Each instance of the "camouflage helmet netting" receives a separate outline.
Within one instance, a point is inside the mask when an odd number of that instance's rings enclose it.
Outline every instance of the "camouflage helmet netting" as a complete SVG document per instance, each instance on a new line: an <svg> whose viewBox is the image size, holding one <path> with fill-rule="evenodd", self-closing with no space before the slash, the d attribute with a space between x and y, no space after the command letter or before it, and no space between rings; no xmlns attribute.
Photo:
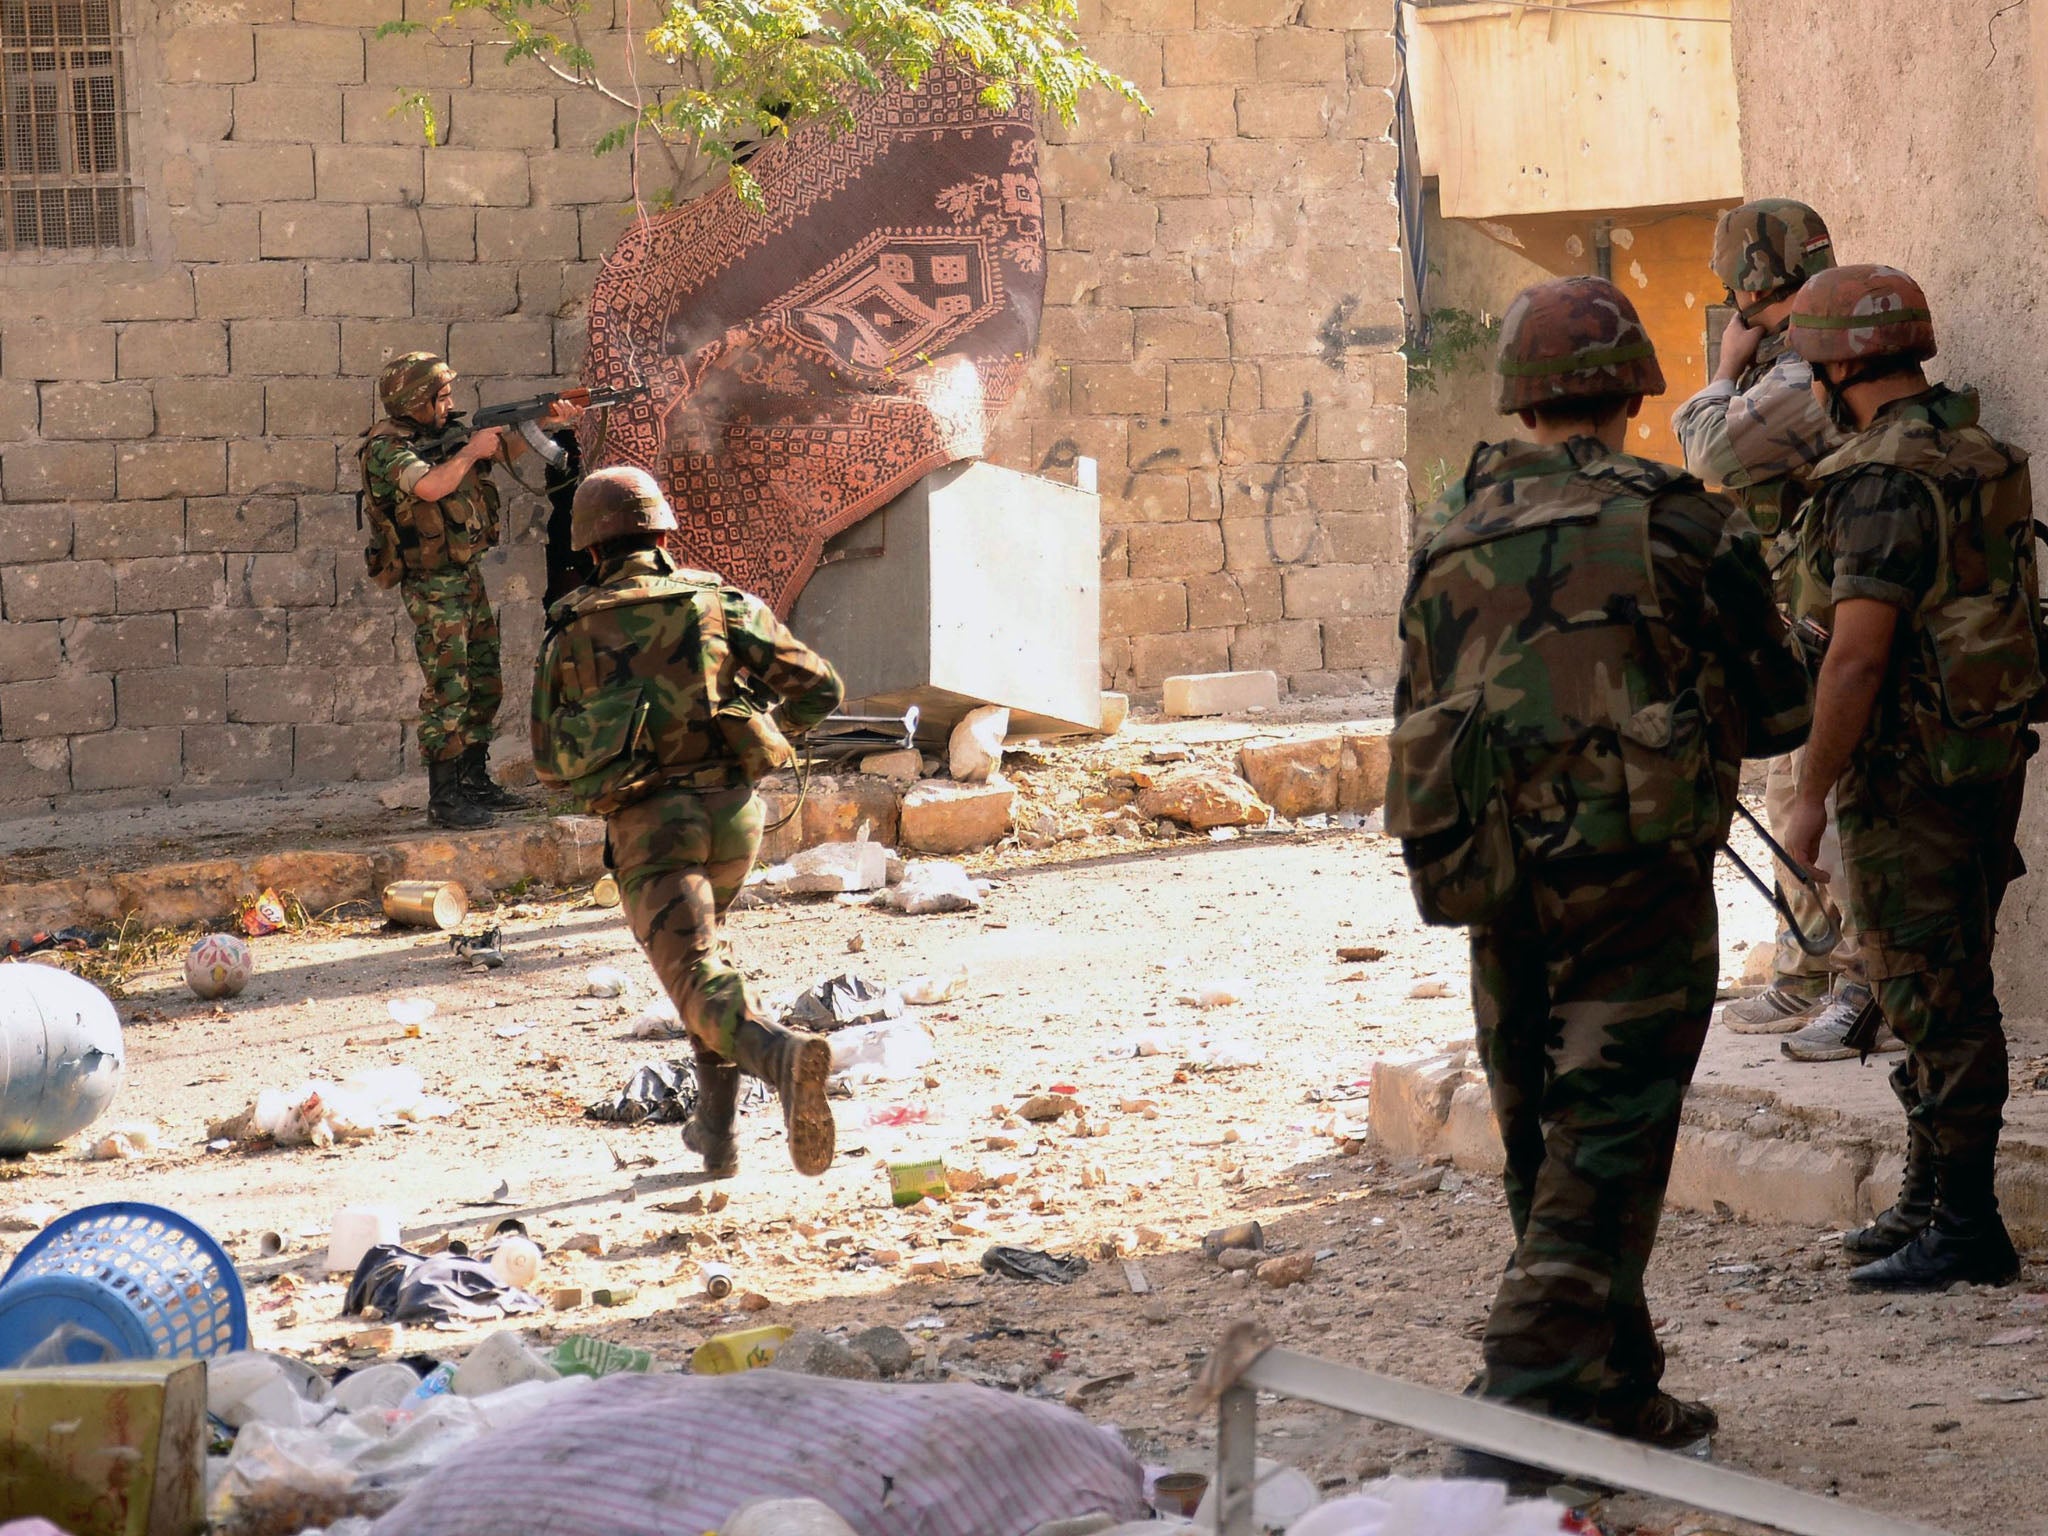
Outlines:
<svg viewBox="0 0 2048 1536"><path fill-rule="evenodd" d="M405 354L386 365L379 377L378 386L379 399L387 413L394 416L408 415L430 404L443 383L452 382L458 375L442 359L431 353L422 351Z"/></svg>
<svg viewBox="0 0 2048 1536"><path fill-rule="evenodd" d="M1788 332L1789 346L1810 364L1891 357L1920 362L1936 356L1937 346L1929 304L1919 284L1902 270L1880 265L1856 265L1825 271L1806 282L1795 299Z"/></svg>
<svg viewBox="0 0 2048 1536"><path fill-rule="evenodd" d="M1611 282L1597 277L1573 277L1536 284L1516 296L1503 321L1497 363L1496 407L1503 415L1572 399L1663 394L1666 385L1652 343L1630 299Z"/></svg>
<svg viewBox="0 0 2048 1536"><path fill-rule="evenodd" d="M576 552L635 533L673 531L679 526L656 480L645 470L631 465L601 469L588 475L577 489L572 506L571 543Z"/></svg>
<svg viewBox="0 0 2048 1536"><path fill-rule="evenodd" d="M1830 234L1819 214L1807 204L1788 199L1765 199L1746 203L1722 214L1716 228L1711 267L1729 291L1773 294L1792 289L1835 264Z"/></svg>

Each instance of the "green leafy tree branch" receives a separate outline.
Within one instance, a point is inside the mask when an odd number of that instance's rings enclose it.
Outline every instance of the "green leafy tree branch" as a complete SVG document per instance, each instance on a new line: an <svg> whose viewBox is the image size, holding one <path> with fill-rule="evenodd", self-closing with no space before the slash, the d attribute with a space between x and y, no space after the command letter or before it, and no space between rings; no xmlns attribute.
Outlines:
<svg viewBox="0 0 2048 1536"><path fill-rule="evenodd" d="M1027 99L1063 123L1073 123L1083 94L1100 89L1145 108L1139 88L1092 59L1076 34L1074 0L843 0L827 9L799 0L655 0L659 18L640 40L661 69L659 78L632 83L605 77L591 43L591 15L587 0L447 0L447 11L428 21L388 21L378 35L423 34L447 39L468 24L482 24L509 65L525 64L616 105L625 119L597 143L598 152L651 143L668 173L655 201L684 202L726 179L745 202L758 206L761 192L746 164L765 144L818 121L843 131L852 127L851 98L897 80L915 90L936 67L962 67L981 81L983 102L999 111ZM396 109L418 115L431 143L440 133L429 95L409 90Z"/></svg>

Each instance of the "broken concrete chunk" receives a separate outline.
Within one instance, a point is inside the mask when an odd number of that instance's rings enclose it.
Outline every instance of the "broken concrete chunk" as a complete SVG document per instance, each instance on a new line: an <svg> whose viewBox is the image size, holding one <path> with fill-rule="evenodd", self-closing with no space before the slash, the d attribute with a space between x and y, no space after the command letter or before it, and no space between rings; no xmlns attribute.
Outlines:
<svg viewBox="0 0 2048 1536"><path fill-rule="evenodd" d="M864 841L825 843L793 854L787 865L791 873L782 887L791 894L834 894L881 889L887 885L888 851L879 844Z"/></svg>
<svg viewBox="0 0 2048 1536"><path fill-rule="evenodd" d="M949 766L952 777L961 783L985 783L1000 769L1004 740L1009 731L1009 709L987 704L968 713L954 729L949 740Z"/></svg>
<svg viewBox="0 0 2048 1536"><path fill-rule="evenodd" d="M1129 696L1120 692L1106 691L1101 694L1101 711L1099 731L1104 736L1115 735L1127 721L1129 713Z"/></svg>
<svg viewBox="0 0 2048 1536"><path fill-rule="evenodd" d="M794 1334L781 1345L767 1368L814 1376L850 1380L878 1380L881 1374L875 1361L867 1355L816 1331L806 1330Z"/></svg>
<svg viewBox="0 0 2048 1536"><path fill-rule="evenodd" d="M893 751L871 754L861 759L858 770L863 774L882 778L906 785L913 783L922 776L923 762L921 755L914 749L902 749Z"/></svg>
<svg viewBox="0 0 2048 1536"><path fill-rule="evenodd" d="M965 853L986 847L1006 836L1011 829L1015 790L1001 780L973 786L926 779L912 788L903 800L901 815L902 842L906 848L919 852L943 854Z"/></svg>
<svg viewBox="0 0 2048 1536"><path fill-rule="evenodd" d="M1161 779L1142 792L1138 804L1141 813L1149 819L1174 821L1201 832L1217 827L1259 826L1269 821L1273 813L1249 784L1233 775L1211 770L1181 770Z"/></svg>
<svg viewBox="0 0 2048 1536"><path fill-rule="evenodd" d="M1256 1268L1256 1277L1260 1282L1273 1289L1283 1289L1307 1280L1312 1275L1315 1265L1314 1253L1305 1250L1266 1261Z"/></svg>
<svg viewBox="0 0 2048 1536"><path fill-rule="evenodd" d="M1258 793L1279 815L1290 818L1333 813L1338 809L1338 791L1344 756L1344 742L1334 733L1298 739L1248 744L1239 751L1240 772Z"/></svg>
<svg viewBox="0 0 2048 1536"><path fill-rule="evenodd" d="M1164 680L1163 707L1167 716L1190 717L1243 713L1278 706L1278 676L1272 671L1245 671L1170 677Z"/></svg>
<svg viewBox="0 0 2048 1536"><path fill-rule="evenodd" d="M911 1368L914 1358L914 1351L908 1339L896 1329L884 1326L874 1326L856 1334L849 1342L852 1349L866 1355L885 1378L899 1375Z"/></svg>

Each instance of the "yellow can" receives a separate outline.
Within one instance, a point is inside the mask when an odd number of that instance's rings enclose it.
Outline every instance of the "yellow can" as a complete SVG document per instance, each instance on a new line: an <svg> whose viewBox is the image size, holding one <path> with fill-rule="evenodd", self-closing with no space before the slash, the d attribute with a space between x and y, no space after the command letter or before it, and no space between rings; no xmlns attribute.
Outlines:
<svg viewBox="0 0 2048 1536"><path fill-rule="evenodd" d="M406 926L436 928L446 931L459 926L468 913L468 898L460 883L451 881L409 880L394 883L385 887L381 901L388 921Z"/></svg>
<svg viewBox="0 0 2048 1536"><path fill-rule="evenodd" d="M599 878L592 887L591 900L597 906L603 908L615 908L620 904L621 896L615 875L608 872Z"/></svg>
<svg viewBox="0 0 2048 1536"><path fill-rule="evenodd" d="M782 1343L793 1335L794 1329L785 1325L772 1325L714 1336L698 1347L692 1355L692 1372L706 1375L735 1374L765 1366L773 1360Z"/></svg>

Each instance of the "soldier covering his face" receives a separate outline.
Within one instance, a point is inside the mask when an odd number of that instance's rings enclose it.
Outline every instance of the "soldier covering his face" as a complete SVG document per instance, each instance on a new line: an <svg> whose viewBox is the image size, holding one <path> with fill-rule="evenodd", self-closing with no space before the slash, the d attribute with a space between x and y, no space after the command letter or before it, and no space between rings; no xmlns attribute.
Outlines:
<svg viewBox="0 0 2048 1536"><path fill-rule="evenodd" d="M838 707L844 688L830 664L796 640L759 599L723 584L716 575L682 568L659 545L659 534L678 525L653 477L636 468L611 468L592 473L576 491L570 542L596 559L595 576L552 608L536 671L532 723L533 760L542 782L569 792L580 808L607 818L606 862L617 872L626 917L694 1042L699 1096L683 1138L714 1176L737 1171L734 1121L741 1073L769 1083L781 1100L792 1162L801 1174L822 1174L834 1155L834 1124L825 1096L831 1052L824 1038L770 1023L757 1011L719 939L718 924L754 864L764 828L753 781L792 756L781 731L807 731Z"/></svg>
<svg viewBox="0 0 2048 1536"><path fill-rule="evenodd" d="M1732 816L1741 759L1796 747L1809 723L1809 675L1772 598L1756 532L1742 511L1682 473L1623 452L1628 422L1665 381L1632 303L1608 281L1575 277L1526 289L1505 315L1497 365L1499 410L1520 416L1528 438L1478 446L1465 473L1429 512L1400 615L1402 653L1385 824L1402 839L1418 909L1428 922L1469 926L1477 1040L1506 1148L1505 1187L1516 1241L1484 1335L1480 1394L1666 1447L1696 1442L1718 1425L1713 1410L1662 1391L1663 1358L1643 1291L1686 1092L1704 1039L1720 968L1712 860ZM1541 1488L1548 1474L1466 1451L1452 1471Z"/></svg>

